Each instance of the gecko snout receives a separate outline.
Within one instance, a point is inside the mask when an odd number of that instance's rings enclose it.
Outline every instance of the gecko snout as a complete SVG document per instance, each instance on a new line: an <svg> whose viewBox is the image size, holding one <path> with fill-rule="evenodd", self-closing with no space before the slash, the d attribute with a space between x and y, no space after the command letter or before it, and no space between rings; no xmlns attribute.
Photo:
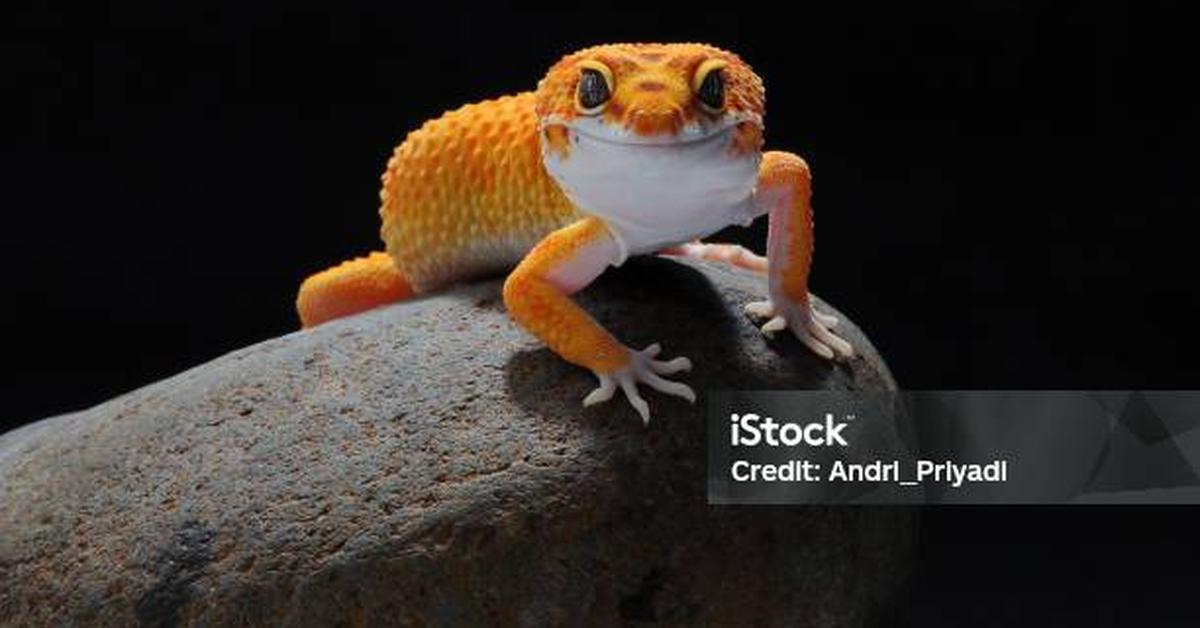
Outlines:
<svg viewBox="0 0 1200 628"><path fill-rule="evenodd" d="M684 113L682 108L673 104L656 104L651 106L631 108L627 117L626 126L639 136L674 135L681 130L684 124Z"/></svg>

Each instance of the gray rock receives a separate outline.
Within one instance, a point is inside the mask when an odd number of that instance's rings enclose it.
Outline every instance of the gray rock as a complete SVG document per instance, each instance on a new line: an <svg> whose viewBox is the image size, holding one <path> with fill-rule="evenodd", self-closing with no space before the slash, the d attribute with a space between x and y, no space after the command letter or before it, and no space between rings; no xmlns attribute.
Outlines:
<svg viewBox="0 0 1200 628"><path fill-rule="evenodd" d="M496 281L460 288L257 344L83 412L48 419L0 436L0 625L224 625L762 625L855 626L886 614L908 570L915 529L914 512L900 508L712 507L706 505L704 391L717 388L893 389L893 379L867 340L843 315L843 330L864 355L848 366L830 368L791 338L766 342L739 308L766 291L761 278L711 265L635 259L580 295L585 306L634 347L662 341L665 356L689 355L697 367L683 379L701 394L697 406L648 390L655 418L647 429L622 398L584 411L579 402L596 384L591 374L563 362L507 320Z"/></svg>

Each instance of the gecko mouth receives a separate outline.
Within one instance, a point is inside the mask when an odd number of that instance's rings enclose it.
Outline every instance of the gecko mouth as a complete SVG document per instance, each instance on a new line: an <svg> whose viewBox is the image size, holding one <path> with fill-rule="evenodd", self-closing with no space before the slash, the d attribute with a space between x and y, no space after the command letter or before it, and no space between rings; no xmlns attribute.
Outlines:
<svg viewBox="0 0 1200 628"><path fill-rule="evenodd" d="M608 144L634 146L661 147L670 147L700 143L725 135L731 127L715 127L693 130L685 129L676 134L667 134L643 136L624 129L609 127L602 130L591 129L574 126L572 130L594 141Z"/></svg>
<svg viewBox="0 0 1200 628"><path fill-rule="evenodd" d="M742 120L730 117L715 122L703 124L689 124L675 134L640 135L624 127L607 124L596 118L585 118L572 121L559 123L570 131L592 141L610 145L660 147L676 147L704 142L727 136Z"/></svg>

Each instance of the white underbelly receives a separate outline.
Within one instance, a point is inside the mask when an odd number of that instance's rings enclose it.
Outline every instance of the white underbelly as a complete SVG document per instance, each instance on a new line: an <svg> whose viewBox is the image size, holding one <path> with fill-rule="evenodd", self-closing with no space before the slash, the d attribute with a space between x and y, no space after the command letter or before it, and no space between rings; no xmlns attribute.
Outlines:
<svg viewBox="0 0 1200 628"><path fill-rule="evenodd" d="M731 154L732 129L728 129L703 139L677 144L637 144L608 141L570 129L570 152L565 159L550 151L544 151L546 168L580 211L604 219L621 247L621 262L627 256L652 252L710 234L732 224L746 224L757 215L752 197L757 178L760 155L756 152L742 157Z"/></svg>

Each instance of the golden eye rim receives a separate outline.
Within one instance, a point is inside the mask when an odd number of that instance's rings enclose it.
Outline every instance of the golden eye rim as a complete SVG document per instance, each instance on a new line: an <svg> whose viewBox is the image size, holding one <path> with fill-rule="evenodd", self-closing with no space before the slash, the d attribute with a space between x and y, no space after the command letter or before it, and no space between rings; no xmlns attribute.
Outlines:
<svg viewBox="0 0 1200 628"><path fill-rule="evenodd" d="M581 102L579 90L582 80L577 81L575 91L574 103L576 111L582 115L596 115L602 112L612 99L615 91L613 74L610 68L602 62L590 59L579 61L577 68L581 79L585 70L592 70L598 72L605 81L609 97L602 103L591 108L584 108Z"/></svg>
<svg viewBox="0 0 1200 628"><path fill-rule="evenodd" d="M722 59L707 59L699 65L693 75L691 88L694 95L698 95L705 81L712 72L716 71L720 71L728 67L728 62ZM723 99L722 105L718 108L714 108L697 98L697 102L703 110L711 114L719 114L725 111L727 99Z"/></svg>

